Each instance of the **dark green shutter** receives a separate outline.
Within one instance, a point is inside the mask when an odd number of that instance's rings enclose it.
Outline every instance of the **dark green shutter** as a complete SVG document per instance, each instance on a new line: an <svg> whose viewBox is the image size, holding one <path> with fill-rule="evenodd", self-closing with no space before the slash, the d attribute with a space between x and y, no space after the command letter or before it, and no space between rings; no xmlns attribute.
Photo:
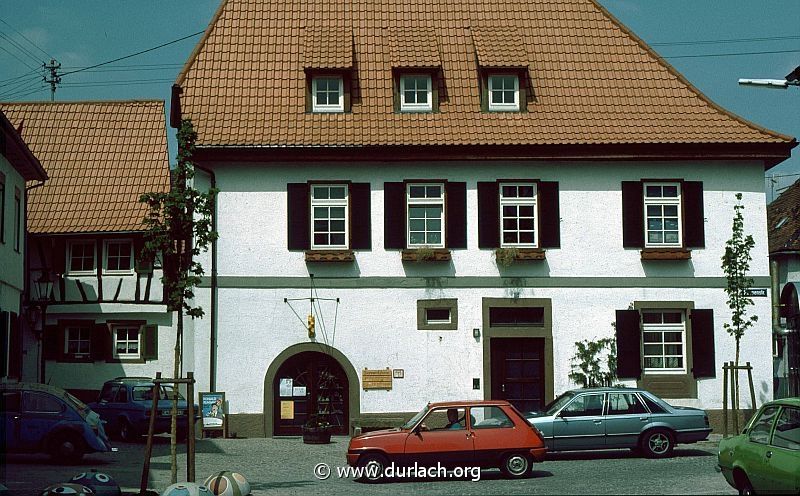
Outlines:
<svg viewBox="0 0 800 496"><path fill-rule="evenodd" d="M287 185L287 213L288 235L288 250L306 250L310 249L310 217L309 186L305 183L291 183Z"/></svg>
<svg viewBox="0 0 800 496"><path fill-rule="evenodd" d="M143 348L143 358L146 360L158 360L158 325L144 325Z"/></svg>
<svg viewBox="0 0 800 496"><path fill-rule="evenodd" d="M406 196L404 183L386 182L384 185L384 243L386 249L406 249Z"/></svg>
<svg viewBox="0 0 800 496"><path fill-rule="evenodd" d="M8 365L8 376L19 379L21 378L22 366L22 337L21 320L15 312L1 312L8 316L6 320L1 316L2 322L0 322L0 326L7 325L9 334ZM7 324L4 323L7 319Z"/></svg>
<svg viewBox="0 0 800 496"><path fill-rule="evenodd" d="M467 248L467 216L466 193L466 182L448 182L446 185L446 192L445 196L446 206L446 248Z"/></svg>
<svg viewBox="0 0 800 496"><path fill-rule="evenodd" d="M709 309L696 309L691 311L691 331L692 353L692 371L695 378L711 378L716 377L715 348L713 314L713 310Z"/></svg>
<svg viewBox="0 0 800 496"><path fill-rule="evenodd" d="M92 334L91 339L90 350L91 356L94 361L106 361L112 358L113 354L112 348L113 346L113 342L110 329L108 325L99 323L93 325L91 329Z"/></svg>
<svg viewBox="0 0 800 496"><path fill-rule="evenodd" d="M500 229L499 192L498 183L494 182L478 182L477 188L478 196L478 242L479 248L498 248L500 245Z"/></svg>
<svg viewBox="0 0 800 496"><path fill-rule="evenodd" d="M701 248L705 247L704 233L704 226L705 220L704 215L703 186L702 182L687 181L682 184L683 210L684 246L687 248Z"/></svg>
<svg viewBox="0 0 800 496"><path fill-rule="evenodd" d="M623 246L626 248L644 248L644 216L643 193L643 184L639 181L622 181L622 208L623 230Z"/></svg>
<svg viewBox="0 0 800 496"><path fill-rule="evenodd" d="M616 310L616 317L617 364L617 377L625 379L639 379L641 375L641 338L640 315L638 310Z"/></svg>
<svg viewBox="0 0 800 496"><path fill-rule="evenodd" d="M153 261L151 257L143 258L143 252L145 243L145 239L142 237L137 237L134 241L134 249L135 271L138 273L149 273L153 271Z"/></svg>
<svg viewBox="0 0 800 496"><path fill-rule="evenodd" d="M559 198L559 186L558 182L540 182L538 194L539 230L539 247L544 248L560 248L560 221Z"/></svg>
<svg viewBox="0 0 800 496"><path fill-rule="evenodd" d="M367 250L371 249L371 200L370 183L354 183L350 185L350 245L351 249L362 249Z"/></svg>
<svg viewBox="0 0 800 496"><path fill-rule="evenodd" d="M43 336L43 356L45 360L58 360L63 354L64 345L63 338L63 334L59 327L54 325L49 326L45 326Z"/></svg>

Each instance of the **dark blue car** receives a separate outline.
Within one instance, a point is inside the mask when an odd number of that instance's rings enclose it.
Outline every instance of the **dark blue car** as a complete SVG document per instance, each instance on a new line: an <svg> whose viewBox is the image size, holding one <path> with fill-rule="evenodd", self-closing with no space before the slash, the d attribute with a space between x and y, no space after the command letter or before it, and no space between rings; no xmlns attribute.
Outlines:
<svg viewBox="0 0 800 496"><path fill-rule="evenodd" d="M47 453L60 461L77 462L87 453L112 451L99 416L82 402L62 389L44 384L20 383L7 383L0 385L1 400L0 407L3 417L3 430L0 434L5 453Z"/></svg>
<svg viewBox="0 0 800 496"><path fill-rule="evenodd" d="M108 433L126 442L134 441L147 434L152 405L153 383L151 378L143 377L119 377L104 383L103 387L97 401L89 404L90 408L98 413L103 421L107 422L106 427ZM172 386L161 384L154 434L167 433L171 431ZM177 437L184 440L187 432L187 401L178 393Z"/></svg>

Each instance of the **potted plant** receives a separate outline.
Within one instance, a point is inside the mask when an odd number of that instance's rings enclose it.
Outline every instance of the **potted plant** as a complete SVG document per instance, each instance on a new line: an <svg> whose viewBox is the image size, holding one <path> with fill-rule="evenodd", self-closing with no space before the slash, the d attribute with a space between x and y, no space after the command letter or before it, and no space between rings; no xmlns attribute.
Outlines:
<svg viewBox="0 0 800 496"><path fill-rule="evenodd" d="M503 247L495 249L495 253L496 259L498 265L503 267L507 267L511 266L518 257L519 251L516 247Z"/></svg>
<svg viewBox="0 0 800 496"><path fill-rule="evenodd" d="M306 444L328 444L330 441L332 426L328 420L326 415L318 414L312 414L302 427L303 441Z"/></svg>

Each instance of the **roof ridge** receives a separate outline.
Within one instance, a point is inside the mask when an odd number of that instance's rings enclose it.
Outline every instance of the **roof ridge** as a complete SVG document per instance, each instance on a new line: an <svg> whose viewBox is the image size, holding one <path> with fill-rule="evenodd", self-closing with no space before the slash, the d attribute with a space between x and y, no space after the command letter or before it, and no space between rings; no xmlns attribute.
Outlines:
<svg viewBox="0 0 800 496"><path fill-rule="evenodd" d="M81 104L114 104L137 103L158 103L165 104L165 99L132 99L130 100L71 100L49 101L0 101L0 105L36 105Z"/></svg>
<svg viewBox="0 0 800 496"><path fill-rule="evenodd" d="M716 103L690 82L686 78L636 34L596 0L588 0L593 4L613 23L623 31L623 32L638 44L661 65L699 97L717 111L755 130L773 137L785 140L789 142L795 142L796 138L771 130L750 121L724 108Z"/></svg>
<svg viewBox="0 0 800 496"><path fill-rule="evenodd" d="M224 10L228 3L228 0L222 0L220 4L208 24L203 35L189 56L183 67L179 73L174 84L181 86L184 81L189 70L192 66L205 45Z"/></svg>

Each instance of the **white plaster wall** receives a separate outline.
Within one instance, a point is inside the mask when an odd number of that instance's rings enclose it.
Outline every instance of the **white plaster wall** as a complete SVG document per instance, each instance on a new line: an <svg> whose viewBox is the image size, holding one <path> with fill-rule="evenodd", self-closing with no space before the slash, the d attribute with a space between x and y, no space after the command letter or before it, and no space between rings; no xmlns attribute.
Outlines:
<svg viewBox="0 0 800 496"><path fill-rule="evenodd" d="M624 276L667 275L722 276L720 262L725 242L730 236L736 192L743 193L745 228L756 240L751 267L752 275L768 275L765 195L763 189L763 170L760 163L691 162L637 163L519 163L498 162L481 164L463 163L409 164L377 163L354 167L310 164L275 166L216 164L217 184L221 191L218 198L219 274L245 276L306 276L308 272L302 252L287 252L286 183L313 180L348 180L371 183L372 250L357 253L357 268L361 276L398 276L406 274L397 251L383 250L384 211L383 183L411 178L441 178L467 182L468 222L468 249L452 251L455 275L498 275L490 250L479 250L477 246L477 181L527 177L559 182L561 229L561 249L548 250L546 268L550 276ZM661 274L646 273L637 250L625 250L622 245L621 182L660 177L674 177L703 182L706 249L693 250L688 274L674 274L670 268ZM211 254L207 253L200 258L208 271Z"/></svg>
<svg viewBox="0 0 800 496"><path fill-rule="evenodd" d="M310 271L319 277L438 276L575 277L576 281L598 277L724 277L720 264L725 242L730 236L736 192L743 193L745 228L756 239L750 275L768 277L766 214L762 163L676 162L655 163L436 163L434 168L425 163L323 164L213 164L220 193L218 199L218 276L307 277ZM472 390L472 377L483 378L483 343L472 338L472 328L482 328L481 297L509 297L513 290L498 288L430 289L322 289L319 297L341 298L334 346L347 356L355 368L405 368L405 378L396 380L392 391L361 391L361 412L411 411L428 401L483 397L483 390ZM231 413L262 413L264 376L274 357L292 344L308 341L304 327L282 299L309 296L306 289L219 289L217 389L226 391ZM721 288L567 288L524 288L519 296L552 299L556 393L572 387L566 379L576 340L611 334L615 310L627 308L632 301L695 301L695 308L714 309L717 369L733 357L733 341L721 326L731 316ZM546 262L521 264L500 271L494 262L493 250L478 250L477 181L527 177L560 182L561 249L548 249ZM468 221L468 249L454 250L452 264L402 264L397 250L385 251L383 242L384 222L383 183L407 179L444 178L467 183ZM305 264L302 252L287 251L286 183L329 179L371 183L372 250L356 252L356 264ZM621 181L665 177L703 181L706 248L693 250L691 262L642 263L638 250L625 250L622 245ZM759 401L771 398L772 370L769 298L756 298L753 313L759 316L759 324L742 340L743 358L752 362ZM416 302L419 298L459 298L459 331L417 331ZM194 369L201 389L208 384L210 318L195 321ZM721 408L721 376L698 381L699 407ZM210 311L210 289L198 289L196 302ZM199 257L210 276L210 252ZM327 321L334 308L322 308Z"/></svg>
<svg viewBox="0 0 800 496"><path fill-rule="evenodd" d="M19 189L21 193L21 216L24 215L25 195L25 184L24 180L17 170L10 164L4 156L0 155L0 173L5 174L5 232L4 243L0 243L0 309L13 312L19 314L20 296L23 290L24 278L24 262L23 255L25 251L25 233L24 218L21 228L20 251L15 251L14 246L14 214L15 188Z"/></svg>

